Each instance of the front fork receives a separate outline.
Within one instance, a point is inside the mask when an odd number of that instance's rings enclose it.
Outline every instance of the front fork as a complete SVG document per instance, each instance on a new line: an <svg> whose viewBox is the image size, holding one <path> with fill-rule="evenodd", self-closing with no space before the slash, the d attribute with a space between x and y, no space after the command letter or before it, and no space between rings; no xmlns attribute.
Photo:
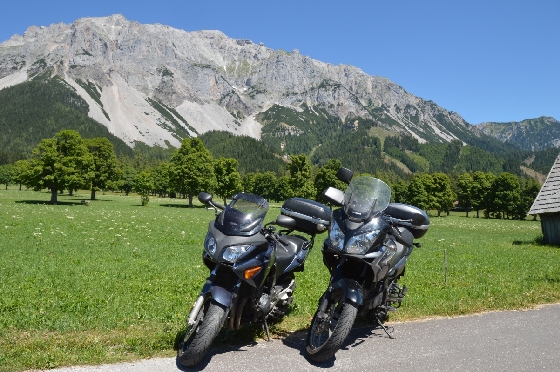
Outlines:
<svg viewBox="0 0 560 372"><path fill-rule="evenodd" d="M339 260L337 265L332 271L329 286L321 298L319 303L318 312L318 316L321 318L325 317L325 313L329 304L334 298L335 293L340 293L344 299L343 303L349 303L357 307L363 304L363 291L361 285L353 279L343 277L341 268L347 258L343 256ZM337 302L341 299L338 297Z"/></svg>
<svg viewBox="0 0 560 372"><path fill-rule="evenodd" d="M211 272L204 285L203 286L199 296L195 302L189 314L187 322L189 326L195 325L199 312L201 311L206 299L209 297L226 308L223 321L226 319L234 301L238 294L241 283L241 279L240 278L231 291L214 284L216 277L216 273L220 265L217 265Z"/></svg>

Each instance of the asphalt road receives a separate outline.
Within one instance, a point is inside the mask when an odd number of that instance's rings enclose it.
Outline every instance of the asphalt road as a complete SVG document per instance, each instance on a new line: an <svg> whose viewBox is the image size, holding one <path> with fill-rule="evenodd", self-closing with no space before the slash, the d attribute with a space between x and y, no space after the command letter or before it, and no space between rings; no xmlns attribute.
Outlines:
<svg viewBox="0 0 560 372"><path fill-rule="evenodd" d="M214 347L203 361L194 369L181 369L174 358L160 358L128 363L90 367L57 368L56 372L170 372L195 370L226 371L268 371L319 371L327 369L331 371L490 371L494 372L505 371L560 371L560 304L542 306L535 310L495 312L455 318L440 318L423 321L399 323L388 323L390 335L394 338L389 338L380 328L368 327L354 328L347 340L346 344L331 361L316 366L305 358L305 333L294 333L283 339L275 339L271 342L262 341L251 344L236 344L233 339L228 346Z"/></svg>

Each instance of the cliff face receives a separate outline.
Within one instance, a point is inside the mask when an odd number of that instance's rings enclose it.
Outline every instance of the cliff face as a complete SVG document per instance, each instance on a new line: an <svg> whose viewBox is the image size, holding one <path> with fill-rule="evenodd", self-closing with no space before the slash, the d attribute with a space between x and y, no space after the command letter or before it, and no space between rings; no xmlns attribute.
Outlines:
<svg viewBox="0 0 560 372"><path fill-rule="evenodd" d="M289 52L271 49L244 39L232 39L218 31L187 32L162 25L146 25L130 21L119 15L101 18L83 18L69 25L63 23L40 28L32 26L22 36L17 35L0 44L0 89L32 79L59 77L88 102L91 116L129 144L140 141L150 144L178 146L183 136L195 136L210 130L223 130L260 139L262 125L256 117L276 104L298 112L306 109L321 115L328 115L347 123L354 118L372 119L377 126L396 132L408 133L423 142L440 142L458 139L468 143L468 138L481 136L479 129L466 123L459 114L447 111L436 104L408 93L401 87L384 78L368 75L356 67L343 65L335 66L303 56L296 50Z"/></svg>

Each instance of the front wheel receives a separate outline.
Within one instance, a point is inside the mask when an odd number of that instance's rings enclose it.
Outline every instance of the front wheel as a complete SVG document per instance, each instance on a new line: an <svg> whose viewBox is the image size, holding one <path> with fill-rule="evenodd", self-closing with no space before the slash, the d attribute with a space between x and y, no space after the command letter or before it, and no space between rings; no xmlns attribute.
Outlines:
<svg viewBox="0 0 560 372"><path fill-rule="evenodd" d="M339 294L331 297L328 301L325 312L321 314L318 309L315 314L308 333L306 350L309 358L315 362L323 362L331 358L340 348L350 332L357 315L358 310L356 306L347 302L343 294Z"/></svg>
<svg viewBox="0 0 560 372"><path fill-rule="evenodd" d="M184 339L179 348L177 357L181 365L187 367L191 367L197 364L204 356L210 348L213 341L218 334L222 326L225 312L225 308L208 298L209 304L202 307L197 316L194 324L188 326Z"/></svg>

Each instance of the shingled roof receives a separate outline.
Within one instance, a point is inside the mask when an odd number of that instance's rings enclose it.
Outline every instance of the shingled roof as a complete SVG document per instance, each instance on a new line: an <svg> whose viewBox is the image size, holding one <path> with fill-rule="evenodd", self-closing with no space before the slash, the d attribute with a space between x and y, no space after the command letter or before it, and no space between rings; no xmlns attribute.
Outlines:
<svg viewBox="0 0 560 372"><path fill-rule="evenodd" d="M528 214L535 215L533 214L556 213L560 212L560 154L556 159L545 181L533 203Z"/></svg>

